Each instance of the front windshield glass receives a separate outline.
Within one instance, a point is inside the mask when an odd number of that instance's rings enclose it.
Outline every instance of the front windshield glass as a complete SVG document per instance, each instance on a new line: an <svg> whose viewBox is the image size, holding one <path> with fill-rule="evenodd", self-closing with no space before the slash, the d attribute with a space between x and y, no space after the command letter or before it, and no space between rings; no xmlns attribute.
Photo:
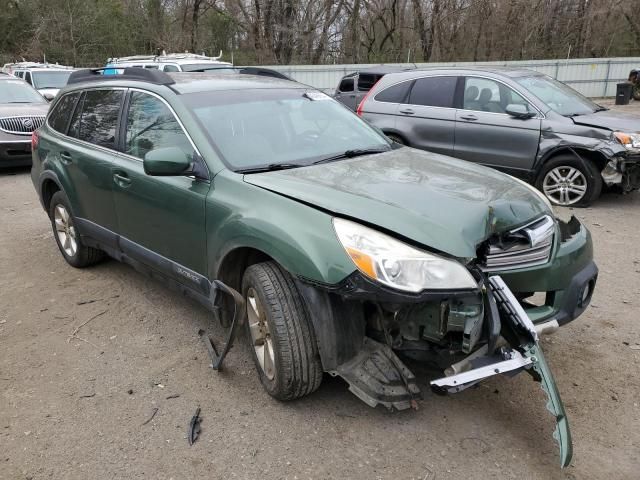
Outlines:
<svg viewBox="0 0 640 480"><path fill-rule="evenodd" d="M199 63L197 64L183 64L180 66L183 72L190 72L199 71L203 70L218 73L239 73L239 70L230 65L226 64L206 63ZM217 71L220 70L220 72Z"/></svg>
<svg viewBox="0 0 640 480"><path fill-rule="evenodd" d="M0 80L0 104L19 103L46 103L46 100L35 90L30 86L21 80Z"/></svg>
<svg viewBox="0 0 640 480"><path fill-rule="evenodd" d="M185 100L214 144L232 169L237 170L257 168L280 164L307 165L316 161L340 155L349 150L379 149L386 150L391 148L388 140L341 104L321 92L299 89L264 89L260 90L233 90L182 95Z"/></svg>
<svg viewBox="0 0 640 480"><path fill-rule="evenodd" d="M42 89L52 88L57 89L64 87L67 83L68 79L72 72L70 71L36 71L32 72L33 80L35 88Z"/></svg>
<svg viewBox="0 0 640 480"><path fill-rule="evenodd" d="M561 115L570 116L589 114L598 111L601 107L563 83L546 76L517 77L516 81L546 104L550 108Z"/></svg>

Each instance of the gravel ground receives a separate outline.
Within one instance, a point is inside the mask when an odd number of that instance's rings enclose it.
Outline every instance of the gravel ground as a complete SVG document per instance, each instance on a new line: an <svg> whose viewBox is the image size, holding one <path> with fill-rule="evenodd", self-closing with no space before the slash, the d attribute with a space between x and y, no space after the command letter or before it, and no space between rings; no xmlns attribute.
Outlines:
<svg viewBox="0 0 640 480"><path fill-rule="evenodd" d="M600 276L592 307L577 320L542 342L566 405L574 440L574 461L568 469L561 471L552 431L555 423L544 407L544 392L526 375L488 380L478 388L448 398L431 395L425 374L420 376L425 396L418 411L394 413L368 407L351 394L342 380L326 377L321 388L307 399L285 404L269 398L260 385L247 348L240 343L230 352L224 373L212 372L198 329L207 330L220 342L223 332L204 309L114 260L79 271L67 265L57 250L46 215L39 204L27 170L0 173L0 461L0 479L176 478L305 479L351 478L418 479L499 478L538 479L635 479L640 469L640 331L637 324L640 301L640 195L605 194L592 208L576 210L558 209L559 216L577 215L592 230ZM202 433L191 448L186 441L187 425L197 406L202 407Z"/></svg>

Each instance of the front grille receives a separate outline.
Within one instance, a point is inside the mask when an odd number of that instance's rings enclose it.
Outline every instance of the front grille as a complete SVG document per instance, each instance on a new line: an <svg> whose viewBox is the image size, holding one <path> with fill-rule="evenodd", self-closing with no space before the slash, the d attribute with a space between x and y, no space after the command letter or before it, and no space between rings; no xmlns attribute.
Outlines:
<svg viewBox="0 0 640 480"><path fill-rule="evenodd" d="M45 116L17 116L13 117L8 117L0 118L0 130L7 133L22 135L30 135L35 130L44 124Z"/></svg>
<svg viewBox="0 0 640 480"><path fill-rule="evenodd" d="M501 271L538 265L548 262L552 251L555 227L555 223L552 217L545 216L529 224L495 238L490 241L483 267L484 271Z"/></svg>

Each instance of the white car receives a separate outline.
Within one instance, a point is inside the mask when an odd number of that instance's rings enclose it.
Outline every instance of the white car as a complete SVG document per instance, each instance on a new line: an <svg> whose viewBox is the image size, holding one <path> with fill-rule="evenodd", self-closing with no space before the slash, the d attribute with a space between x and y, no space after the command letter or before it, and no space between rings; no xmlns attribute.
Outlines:
<svg viewBox="0 0 640 480"><path fill-rule="evenodd" d="M70 67L53 64L30 62L19 62L21 63L6 64L2 70L24 80L31 85L44 97L49 101L53 100L61 88L65 86L70 75L75 70Z"/></svg>

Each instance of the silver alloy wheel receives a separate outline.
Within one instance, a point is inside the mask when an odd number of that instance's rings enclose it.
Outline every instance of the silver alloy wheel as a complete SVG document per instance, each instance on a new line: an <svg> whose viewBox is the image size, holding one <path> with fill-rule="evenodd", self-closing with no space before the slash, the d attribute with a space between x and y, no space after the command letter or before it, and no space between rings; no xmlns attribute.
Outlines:
<svg viewBox="0 0 640 480"><path fill-rule="evenodd" d="M555 203L559 205L572 205L582 200L586 194L588 188L587 179L581 171L571 166L559 166L549 171L545 176L543 182L543 191L546 196Z"/></svg>
<svg viewBox="0 0 640 480"><path fill-rule="evenodd" d="M275 354L273 348L273 343L264 309L256 292L253 288L249 288L247 294L247 310L250 334L252 342L259 364L265 375L269 380L273 380L275 373Z"/></svg>
<svg viewBox="0 0 640 480"><path fill-rule="evenodd" d="M64 205L60 204L55 206L54 215L54 220L56 232L61 246L65 253L70 257L76 256L77 248L76 231L71 216Z"/></svg>

